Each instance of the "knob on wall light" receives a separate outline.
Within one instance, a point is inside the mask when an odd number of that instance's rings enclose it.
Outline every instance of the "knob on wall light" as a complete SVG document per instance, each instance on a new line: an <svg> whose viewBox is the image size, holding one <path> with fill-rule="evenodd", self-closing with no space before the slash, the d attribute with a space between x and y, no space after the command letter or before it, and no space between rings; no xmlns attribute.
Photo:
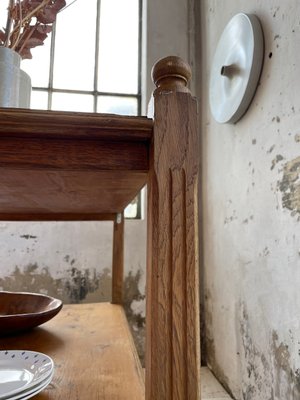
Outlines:
<svg viewBox="0 0 300 400"><path fill-rule="evenodd" d="M248 108L252 100L257 87L263 63L264 43L262 28L258 18L253 14L238 13L227 24L221 36L217 46L213 60L210 79L209 92L209 99L211 112L215 120L220 123L235 123L242 117Z"/></svg>

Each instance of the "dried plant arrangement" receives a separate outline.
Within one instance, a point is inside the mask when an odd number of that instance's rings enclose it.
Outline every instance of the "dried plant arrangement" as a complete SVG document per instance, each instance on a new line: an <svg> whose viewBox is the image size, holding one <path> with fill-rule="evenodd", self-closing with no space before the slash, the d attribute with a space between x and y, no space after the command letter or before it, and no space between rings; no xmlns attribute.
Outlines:
<svg viewBox="0 0 300 400"><path fill-rule="evenodd" d="M66 0L9 0L8 5L7 20L6 27L0 30L0 46L8 47L15 51L24 59L32 59L31 49L35 47L43 44L48 35L52 30L53 23L55 22L57 15L66 5Z"/></svg>

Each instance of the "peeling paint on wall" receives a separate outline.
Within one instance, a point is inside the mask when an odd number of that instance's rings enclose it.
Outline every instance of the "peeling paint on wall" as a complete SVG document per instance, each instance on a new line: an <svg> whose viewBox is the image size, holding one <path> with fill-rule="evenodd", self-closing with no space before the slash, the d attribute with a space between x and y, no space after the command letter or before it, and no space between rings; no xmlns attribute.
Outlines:
<svg viewBox="0 0 300 400"><path fill-rule="evenodd" d="M0 274L0 290L33 292L46 294L61 299L65 304L76 303L89 303L111 301L112 281L112 240L113 226L111 222L106 222L34 223L17 223L7 222L0 224L0 236L2 244L0 248L1 261ZM145 284L144 266L146 261L146 221L127 221L125 228L125 234L126 252L124 262L124 274L125 284L126 310L130 318L129 324L134 332L134 338L142 360L144 356ZM136 270L141 270L138 275Z"/></svg>
<svg viewBox="0 0 300 400"><path fill-rule="evenodd" d="M298 157L286 163L283 168L283 175L281 181L278 182L278 187L282 194L282 206L287 209L291 211L291 215L294 216L300 213L300 157ZM300 219L299 215L298 217L299 221Z"/></svg>
<svg viewBox="0 0 300 400"><path fill-rule="evenodd" d="M243 373L242 378L242 400L254 400L263 399L274 400L274 391L272 386L271 371L270 364L261 350L254 344L252 337L251 327L247 310L245 305L243 302L240 307L241 308L240 327L240 332L243 350L241 355L244 360L246 369Z"/></svg>
<svg viewBox="0 0 300 400"><path fill-rule="evenodd" d="M296 143L300 143L300 134L296 134L294 137Z"/></svg>
<svg viewBox="0 0 300 400"><path fill-rule="evenodd" d="M13 291L23 291L28 292L41 293L61 299L65 304L76 303L91 303L111 300L111 296L112 278L110 269L105 268L98 273L95 269L81 268L74 267L75 260L68 255L63 259L70 264L71 267L62 272L62 278L54 278L51 274L51 269L47 267L41 267L36 263L27 265L23 269L16 266L13 272L8 276L0 277L0 290ZM124 281L124 307L134 339L141 362L144 363L145 340L145 296L140 288L142 273L139 269L135 274L130 270Z"/></svg>
<svg viewBox="0 0 300 400"><path fill-rule="evenodd" d="M294 370L291 364L291 358L289 349L288 345L282 342L278 343L278 334L273 330L272 343L272 351L274 356L275 384L275 392L276 398L281 399L295 399L295 400L300 398L300 370L298 369Z"/></svg>
<svg viewBox="0 0 300 400"><path fill-rule="evenodd" d="M300 73L299 54L300 45L299 15L296 1L283 2L278 0L226 1L223 8L217 7L211 12L211 0L201 1L201 69L198 64L202 100L209 97L209 77L216 46L223 28L231 17L241 11L255 14L259 17L264 31L265 61L258 90L254 100L255 107L237 124L216 124L205 101L201 103L202 168L202 191L203 253L202 282L209 291L209 298L205 301L204 314L207 337L207 359L215 375L229 386L234 398L240 400L300 400L299 389L300 365L299 340L300 270L299 266L300 178L300 132L299 128L300 100L296 83ZM292 342L291 333L296 339ZM243 304L238 304L240 298Z"/></svg>
<svg viewBox="0 0 300 400"><path fill-rule="evenodd" d="M288 344L279 341L277 332L273 330L270 340L270 348L260 348L258 344L254 343L252 336L253 334L245 303L241 304L240 330L242 345L242 356L246 363L246 370L243 371L242 378L242 395L243 400L259 400L263 399L272 400L295 400L300 398L300 370L293 367Z"/></svg>
<svg viewBox="0 0 300 400"><path fill-rule="evenodd" d="M125 277L124 284L124 294L123 303L126 315L128 319L130 327L132 332L139 357L143 366L144 366L145 344L145 324L146 322L144 309L145 295L141 293L141 291L139 287L142 274L141 270L138 270L134 275L130 270L128 275Z"/></svg>
<svg viewBox="0 0 300 400"><path fill-rule="evenodd" d="M271 168L269 169L273 170L277 163L283 160L285 158L282 155L278 154L272 161Z"/></svg>
<svg viewBox="0 0 300 400"><path fill-rule="evenodd" d="M95 270L85 269L78 269L73 267L64 271L64 276L61 278L53 278L48 267L41 268L36 264L30 264L21 269L17 265L12 273L8 276L0 278L0 289L10 291L21 291L41 293L51 296L59 298L65 303L91 302L93 298L96 301L109 301L111 297L111 275L109 269L105 269L98 274Z"/></svg>

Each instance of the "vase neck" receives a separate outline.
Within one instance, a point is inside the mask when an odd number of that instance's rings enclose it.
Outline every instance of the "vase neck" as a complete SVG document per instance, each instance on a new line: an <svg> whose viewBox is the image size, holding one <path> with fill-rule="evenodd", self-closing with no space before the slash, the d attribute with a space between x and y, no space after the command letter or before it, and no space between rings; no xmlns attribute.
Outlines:
<svg viewBox="0 0 300 400"><path fill-rule="evenodd" d="M19 54L13 50L9 48L2 46L0 46L0 62L3 62L11 64L16 66L19 67L21 62L21 58Z"/></svg>

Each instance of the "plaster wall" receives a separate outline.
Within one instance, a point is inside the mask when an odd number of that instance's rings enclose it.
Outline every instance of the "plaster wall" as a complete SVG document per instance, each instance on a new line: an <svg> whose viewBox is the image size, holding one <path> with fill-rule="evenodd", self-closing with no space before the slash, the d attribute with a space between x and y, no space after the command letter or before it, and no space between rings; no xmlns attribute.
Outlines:
<svg viewBox="0 0 300 400"><path fill-rule="evenodd" d="M201 5L201 36L202 62L197 65L202 71L202 109L203 217L204 257L203 262L204 309L202 317L205 322L204 342L205 356L208 365L234 398L240 400L295 400L300 398L300 236L300 99L299 95L300 57L300 29L299 2L295 0L280 1L276 0L202 0ZM234 125L217 123L211 116L208 103L210 70L215 49L221 34L230 18L240 12L255 13L261 21L265 38L264 65L258 88L252 103L244 117Z"/></svg>
<svg viewBox="0 0 300 400"><path fill-rule="evenodd" d="M164 57L171 55L179 56L189 63L193 69L194 63L194 0L148 0L144 0L144 8L145 12L144 19L144 36L145 64L144 75L145 79L144 84L145 102L145 110L147 109L147 105L154 87L151 78L151 70L156 61ZM194 79L191 84L193 87Z"/></svg>
<svg viewBox="0 0 300 400"><path fill-rule="evenodd" d="M111 301L112 269L112 240L113 226L112 222L63 222L25 223L1 222L0 227L0 257L1 261L0 278L0 290L27 291L44 293L62 299L64 303L76 303L106 301ZM125 245L124 304L131 327L134 333L137 347L142 361L144 354L145 302L146 229L146 220L125 220Z"/></svg>

